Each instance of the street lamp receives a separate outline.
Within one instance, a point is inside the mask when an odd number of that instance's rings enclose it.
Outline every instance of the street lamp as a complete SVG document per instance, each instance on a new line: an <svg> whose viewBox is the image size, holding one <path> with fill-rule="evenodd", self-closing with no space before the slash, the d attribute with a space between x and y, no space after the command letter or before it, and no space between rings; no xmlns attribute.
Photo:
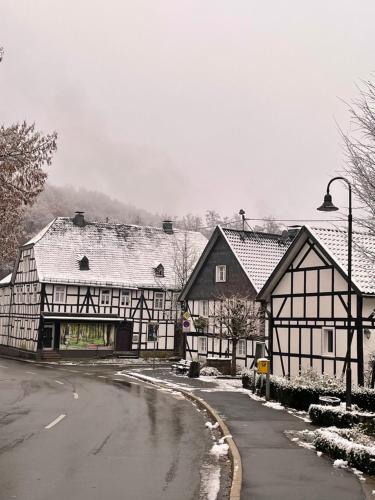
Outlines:
<svg viewBox="0 0 375 500"><path fill-rule="evenodd" d="M347 326L347 357L346 364L347 362L346 373L346 409L351 411L351 394L352 384L351 361L351 310L352 312L351 304L352 300L351 295L352 269L352 191L351 184L345 177L335 177L329 181L323 203L317 210L326 212L337 211L338 209L332 202L332 197L329 191L332 183L337 180L344 181L348 187L349 199L348 222L348 266L347 275L348 279L347 282L348 286L347 291L348 295Z"/></svg>

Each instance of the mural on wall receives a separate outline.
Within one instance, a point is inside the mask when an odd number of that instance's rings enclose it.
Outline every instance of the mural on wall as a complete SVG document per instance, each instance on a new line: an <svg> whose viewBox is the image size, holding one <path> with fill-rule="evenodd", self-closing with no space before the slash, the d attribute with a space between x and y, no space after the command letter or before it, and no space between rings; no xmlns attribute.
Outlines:
<svg viewBox="0 0 375 500"><path fill-rule="evenodd" d="M61 322L60 349L85 349L106 348L111 349L113 348L114 338L113 332L114 328L113 325L101 323L81 323Z"/></svg>

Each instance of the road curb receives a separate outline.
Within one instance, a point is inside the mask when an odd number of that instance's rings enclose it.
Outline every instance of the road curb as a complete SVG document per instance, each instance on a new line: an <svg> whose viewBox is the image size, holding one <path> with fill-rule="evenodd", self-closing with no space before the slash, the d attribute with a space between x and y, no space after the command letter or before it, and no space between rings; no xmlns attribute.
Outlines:
<svg viewBox="0 0 375 500"><path fill-rule="evenodd" d="M231 435L229 428L220 416L217 411L202 398L197 396L185 390L176 387L175 390L180 392L188 399L196 403L205 409L210 415L212 419L218 423L223 436L231 436L226 438L226 441L229 446L229 452L232 468L232 482L229 496L230 500L240 500L241 495L242 477L242 463L240 454L237 446ZM144 377L140 374L132 372L129 376L129 378L133 378L158 386L162 385L169 388L167 383L162 380L152 380L148 377Z"/></svg>

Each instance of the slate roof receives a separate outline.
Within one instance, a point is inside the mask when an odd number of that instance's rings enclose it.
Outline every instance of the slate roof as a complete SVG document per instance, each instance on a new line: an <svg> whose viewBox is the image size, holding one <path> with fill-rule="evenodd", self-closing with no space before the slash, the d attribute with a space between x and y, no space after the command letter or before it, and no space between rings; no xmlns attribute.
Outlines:
<svg viewBox="0 0 375 500"><path fill-rule="evenodd" d="M58 217L25 245L33 244L38 275L40 282L73 283L134 288L157 288L178 289L174 262L177 254L176 245L182 246L186 234L188 245L197 261L208 240L200 233L189 231L174 230L173 234L168 234L160 228L120 224L87 222L82 228L74 224L71 218ZM154 273L155 262L163 264L165 272L165 278L155 278ZM79 270L79 261L85 255L89 260L89 270Z"/></svg>
<svg viewBox="0 0 375 500"><path fill-rule="evenodd" d="M223 237L227 242L235 257L244 271L257 293L261 289L274 269L289 247L293 239L292 232L282 236L277 234L225 228L217 226L208 243L180 296L180 300L185 300L188 295L191 288L201 269L204 265L218 238Z"/></svg>
<svg viewBox="0 0 375 500"><path fill-rule="evenodd" d="M375 236L370 233L353 231L352 248L352 281L361 292L365 294L375 294ZM347 276L347 256L348 234L346 230L341 229L315 228L306 227L315 238L323 247Z"/></svg>
<svg viewBox="0 0 375 500"><path fill-rule="evenodd" d="M223 228L221 228L222 232L231 248L257 292L262 288L272 272L287 250L293 238L281 238L281 236L276 234L250 231L246 231Z"/></svg>

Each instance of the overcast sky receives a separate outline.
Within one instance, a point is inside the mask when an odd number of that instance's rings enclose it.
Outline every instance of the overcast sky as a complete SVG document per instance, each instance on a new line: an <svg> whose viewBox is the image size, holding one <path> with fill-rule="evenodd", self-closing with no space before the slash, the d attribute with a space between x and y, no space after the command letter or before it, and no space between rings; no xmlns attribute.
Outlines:
<svg viewBox="0 0 375 500"><path fill-rule="evenodd" d="M6 50L0 69L0 120L5 124L25 119L36 122L39 129L59 132L58 151L49 174L50 182L61 185L70 184L103 191L121 200L152 211L181 215L188 212L202 213L211 208L229 216L243 207L250 218L272 214L279 218L317 218L316 206L320 203L327 181L343 167L344 156L336 122L346 131L350 126L345 104L340 99L349 100L356 95L356 82L375 75L375 0L260 1L256 0L0 0L0 43ZM337 186L337 195L344 196L344 189Z"/></svg>

